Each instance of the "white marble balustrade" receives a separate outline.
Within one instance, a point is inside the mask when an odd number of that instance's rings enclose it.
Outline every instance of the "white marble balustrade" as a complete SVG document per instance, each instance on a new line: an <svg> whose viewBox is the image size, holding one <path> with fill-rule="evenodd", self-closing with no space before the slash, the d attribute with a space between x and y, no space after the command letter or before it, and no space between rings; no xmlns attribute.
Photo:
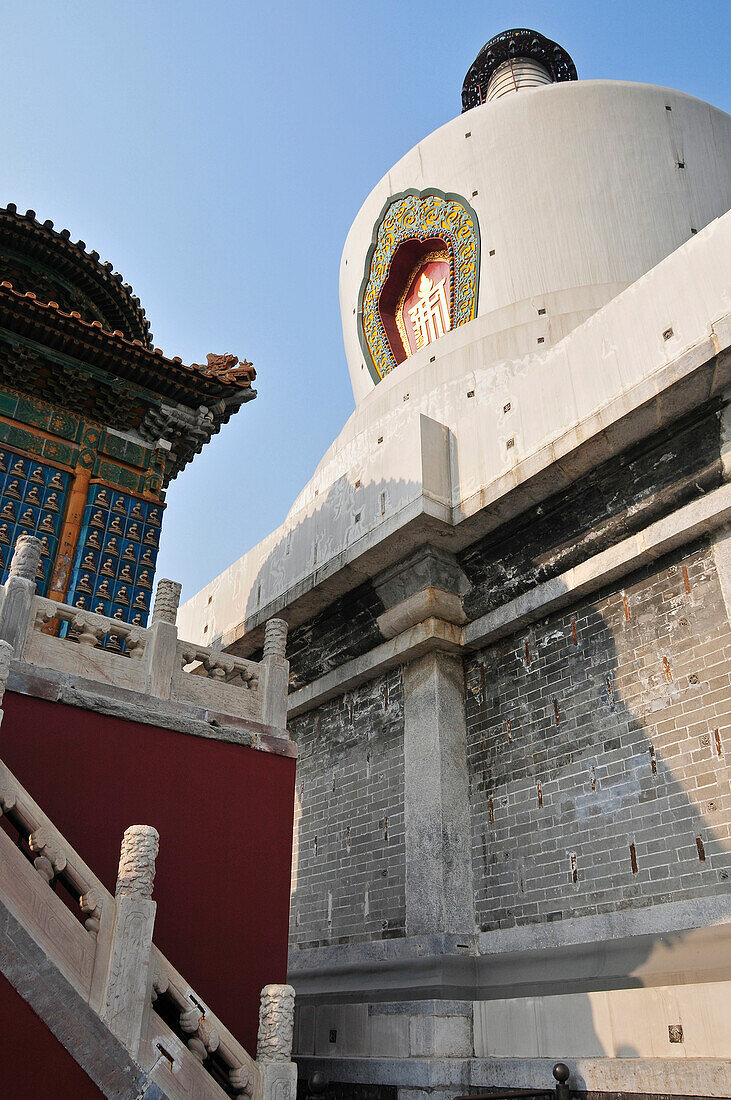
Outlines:
<svg viewBox="0 0 731 1100"><path fill-rule="evenodd" d="M176 621L181 585L163 578L158 583L150 626L144 628L37 596L34 579L41 542L31 536L20 536L7 583L0 587L0 638L14 646L15 658L37 668L47 668L97 683L200 708L275 727L280 737L285 735L289 667L285 655L287 624L274 618L266 626L263 659L258 663L178 639Z"/></svg>

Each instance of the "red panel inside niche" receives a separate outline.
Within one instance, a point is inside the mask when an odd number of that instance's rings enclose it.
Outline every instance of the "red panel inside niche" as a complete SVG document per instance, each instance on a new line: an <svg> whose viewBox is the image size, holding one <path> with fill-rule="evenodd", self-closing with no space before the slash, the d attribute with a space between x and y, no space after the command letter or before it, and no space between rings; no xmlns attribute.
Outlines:
<svg viewBox="0 0 731 1100"><path fill-rule="evenodd" d="M379 299L379 312L392 352L397 363L401 363L417 349L413 327L407 315L404 325L410 346L406 348L399 328L397 317L413 304L418 292L419 283L425 268L428 275L431 268L435 272L428 277L437 282L446 273L445 285L448 305L451 309L449 244L441 238L436 237L421 241L413 239L402 242L395 251ZM446 253L447 260L427 260L435 253ZM438 280L433 277L438 272Z"/></svg>

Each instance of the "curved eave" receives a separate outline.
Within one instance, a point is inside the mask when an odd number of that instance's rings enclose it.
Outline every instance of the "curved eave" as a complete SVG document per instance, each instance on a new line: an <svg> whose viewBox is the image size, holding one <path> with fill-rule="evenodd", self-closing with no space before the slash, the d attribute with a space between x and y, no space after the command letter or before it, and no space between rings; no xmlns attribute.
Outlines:
<svg viewBox="0 0 731 1100"><path fill-rule="evenodd" d="M113 268L113 264L100 261L99 254L94 251L87 252L84 241L72 242L68 230L57 231L50 220L43 223L37 222L33 210L21 215L12 203L0 210L0 244L4 243L21 255L42 264L51 272L55 272L83 292L101 313L130 339L138 339L150 347L152 343L152 333L142 305L133 290Z"/></svg>
<svg viewBox="0 0 731 1100"><path fill-rule="evenodd" d="M127 339L121 331L110 333L98 322L86 322L80 316L64 312L51 303L41 302L32 295L15 291L8 283L0 283L0 326L20 336L105 371L112 377L124 379L150 391L162 400L176 402L191 408L214 405L218 402L236 398L242 391L255 393L245 381L225 382L205 374L195 366L187 366L177 357L172 359L165 357L160 349L147 347L140 341Z"/></svg>

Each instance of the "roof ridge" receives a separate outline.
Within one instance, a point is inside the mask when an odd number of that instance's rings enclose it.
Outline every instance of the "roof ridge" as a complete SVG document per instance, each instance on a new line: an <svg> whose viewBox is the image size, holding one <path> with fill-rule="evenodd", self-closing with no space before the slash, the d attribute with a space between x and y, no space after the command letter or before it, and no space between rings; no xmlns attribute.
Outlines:
<svg viewBox="0 0 731 1100"><path fill-rule="evenodd" d="M103 275L119 285L125 293L138 317L139 321L151 342L153 337L145 310L138 295L134 293L133 287L123 279L122 274L114 269L114 265L108 261L102 261L97 250L87 250L85 240L72 241L69 229L56 229L52 220L39 221L34 210L29 209L24 214L18 211L16 204L12 202L0 207L0 215L9 214L20 222L25 221L52 234L56 240L77 250L84 259L92 261L101 271Z"/></svg>
<svg viewBox="0 0 731 1100"><path fill-rule="evenodd" d="M146 345L138 339L129 339L119 330L107 330L99 320L89 321L85 320L78 311L65 311L53 300L43 301L33 291L19 291L7 280L1 280L0 289L9 290L15 298L29 300L42 309L50 309L62 317L79 323L86 328L95 330L149 356L153 356L175 366L183 369L208 381L215 380L234 385L238 388L251 388L251 381L257 376L252 366L246 359L240 365L242 370L229 368L226 378L211 372L210 359L226 358L238 360L236 356L209 356L209 366L205 368L198 364L185 364L180 356L169 357L159 348Z"/></svg>

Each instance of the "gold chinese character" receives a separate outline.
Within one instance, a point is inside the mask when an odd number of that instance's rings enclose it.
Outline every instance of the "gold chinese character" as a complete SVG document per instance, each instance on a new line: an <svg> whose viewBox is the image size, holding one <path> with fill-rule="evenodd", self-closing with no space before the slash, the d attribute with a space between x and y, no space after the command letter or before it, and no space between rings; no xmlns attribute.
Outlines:
<svg viewBox="0 0 731 1100"><path fill-rule="evenodd" d="M417 345L419 349L433 342L450 329L450 319L445 288L446 275L436 284L424 273L421 277L416 305L407 311L415 331Z"/></svg>

